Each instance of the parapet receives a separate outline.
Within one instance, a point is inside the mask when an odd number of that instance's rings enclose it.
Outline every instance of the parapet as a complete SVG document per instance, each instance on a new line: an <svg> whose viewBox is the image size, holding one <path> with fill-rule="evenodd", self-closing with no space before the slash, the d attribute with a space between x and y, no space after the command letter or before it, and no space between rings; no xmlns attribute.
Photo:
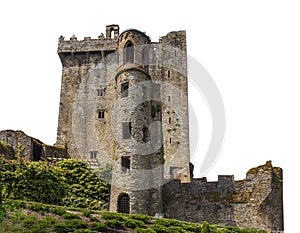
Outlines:
<svg viewBox="0 0 300 233"><path fill-rule="evenodd" d="M59 37L58 48L58 53L77 52L89 52L105 50L112 50L110 51L116 50L118 45L119 27L118 25L112 24L114 25L110 25L106 26L106 36L102 33L99 35L97 39L93 39L90 37L86 37L85 36L83 40L77 40L77 38L74 34L69 40L67 40L62 36Z"/></svg>

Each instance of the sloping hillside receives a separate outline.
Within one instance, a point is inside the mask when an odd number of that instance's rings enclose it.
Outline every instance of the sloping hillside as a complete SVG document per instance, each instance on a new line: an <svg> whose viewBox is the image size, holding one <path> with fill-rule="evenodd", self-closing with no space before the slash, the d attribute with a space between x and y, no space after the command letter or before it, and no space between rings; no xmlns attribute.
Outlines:
<svg viewBox="0 0 300 233"><path fill-rule="evenodd" d="M266 231L260 231L248 229L241 229L233 227L229 227L210 225L206 222L201 225L171 219L155 218L143 215L128 215L117 213L113 213L101 211L92 211L87 209L69 208L53 205L42 204L34 202L28 202L15 200L5 199L0 208L0 233L85 233L108 232L130 233L128 232L145 233L179 233L190 232L206 233L210 232L215 233L262 233Z"/></svg>

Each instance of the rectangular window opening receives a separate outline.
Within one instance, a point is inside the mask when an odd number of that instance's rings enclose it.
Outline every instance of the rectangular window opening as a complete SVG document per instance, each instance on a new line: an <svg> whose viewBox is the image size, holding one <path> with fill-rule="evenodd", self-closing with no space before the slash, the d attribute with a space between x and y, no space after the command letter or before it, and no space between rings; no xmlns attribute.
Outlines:
<svg viewBox="0 0 300 233"><path fill-rule="evenodd" d="M129 82L124 82L126 83L121 84L121 98L126 97L128 96L129 84Z"/></svg>
<svg viewBox="0 0 300 233"><path fill-rule="evenodd" d="M96 151L92 151L91 153L90 151L90 159L96 159L97 157L97 152Z"/></svg>
<svg viewBox="0 0 300 233"><path fill-rule="evenodd" d="M105 110L99 110L98 113L98 118L103 119L105 118Z"/></svg>
<svg viewBox="0 0 300 233"><path fill-rule="evenodd" d="M100 97L104 96L104 89L102 88L98 89L97 90L97 96L102 96Z"/></svg>
<svg viewBox="0 0 300 233"><path fill-rule="evenodd" d="M168 103L169 102L171 101L171 96L167 96Z"/></svg>
<svg viewBox="0 0 300 233"><path fill-rule="evenodd" d="M128 172L130 169L130 157L128 156L125 156L121 157L121 166L122 172Z"/></svg>
<svg viewBox="0 0 300 233"><path fill-rule="evenodd" d="M131 122L123 122L122 125L122 133L123 139L130 139L131 137L131 133L132 129Z"/></svg>

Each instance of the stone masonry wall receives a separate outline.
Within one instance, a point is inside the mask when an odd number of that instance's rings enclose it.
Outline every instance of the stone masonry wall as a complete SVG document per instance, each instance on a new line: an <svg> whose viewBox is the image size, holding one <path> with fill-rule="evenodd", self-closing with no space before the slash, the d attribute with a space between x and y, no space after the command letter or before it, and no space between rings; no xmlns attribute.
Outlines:
<svg viewBox="0 0 300 233"><path fill-rule="evenodd" d="M189 184L182 184L177 180L172 181L164 186L163 199L164 210L166 217L195 222L199 222L208 221L209 223L216 224L236 226L240 227L262 229L272 231L283 231L283 210L282 187L282 170L276 167L272 167L271 162L267 162L266 164L252 169L248 171L245 180L238 181L234 181L233 176L219 176L218 182L207 182L206 178L198 179L193 179Z"/></svg>
<svg viewBox="0 0 300 233"><path fill-rule="evenodd" d="M21 131L7 130L0 131L0 140L11 147L12 151L10 151L10 154L14 153L16 155L19 149L24 148L21 155L25 158L31 161L37 161L41 160L48 161L54 164L56 160L65 158L69 158L68 153L65 148L57 147L52 146L45 144L39 140L34 138L27 135ZM10 155L10 159L14 157Z"/></svg>

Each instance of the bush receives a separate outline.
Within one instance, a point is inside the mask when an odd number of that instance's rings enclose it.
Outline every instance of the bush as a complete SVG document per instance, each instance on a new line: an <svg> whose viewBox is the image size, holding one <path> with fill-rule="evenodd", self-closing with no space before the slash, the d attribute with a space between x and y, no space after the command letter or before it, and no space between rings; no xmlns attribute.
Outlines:
<svg viewBox="0 0 300 233"><path fill-rule="evenodd" d="M87 223L81 220L73 219L74 220L70 220L62 222L56 223L54 226L54 231L56 231L56 233L67 233L72 232L76 230L82 229L86 229L88 225Z"/></svg>
<svg viewBox="0 0 300 233"><path fill-rule="evenodd" d="M164 226L165 225L161 225L154 223L156 224L153 224L151 228L156 232L159 233L168 233L168 227Z"/></svg>
<svg viewBox="0 0 300 233"><path fill-rule="evenodd" d="M67 213L65 209L66 208L60 207L51 207L49 211L54 214L61 216L65 214L66 213Z"/></svg>
<svg viewBox="0 0 300 233"><path fill-rule="evenodd" d="M106 220L108 220L112 219L117 220L123 222L127 221L126 220L125 217L121 214L119 213L105 212L103 213L102 214L102 218Z"/></svg>
<svg viewBox="0 0 300 233"><path fill-rule="evenodd" d="M129 215L128 218L130 219L139 220L145 223L145 224L150 223L151 219L151 217L145 215L139 214L131 214L133 215Z"/></svg>
<svg viewBox="0 0 300 233"><path fill-rule="evenodd" d="M70 213L66 213L62 215L63 218L68 220L75 219L82 219L76 214Z"/></svg>
<svg viewBox="0 0 300 233"><path fill-rule="evenodd" d="M143 228L136 228L135 231L137 233L156 233L156 231L150 228L145 228L147 229Z"/></svg>
<svg viewBox="0 0 300 233"><path fill-rule="evenodd" d="M84 217L90 217L91 215L91 211L87 209L82 212L82 213Z"/></svg>
<svg viewBox="0 0 300 233"><path fill-rule="evenodd" d="M183 228L187 231L198 233L201 233L201 226L192 225L188 225Z"/></svg>
<svg viewBox="0 0 300 233"><path fill-rule="evenodd" d="M211 231L210 232L210 227L209 223L205 221L205 222L202 223L201 228L201 233L210 233Z"/></svg>
<svg viewBox="0 0 300 233"><path fill-rule="evenodd" d="M6 161L2 164L1 173L2 193L5 198L10 198L29 201L33 201L51 204L61 204L62 200L65 195L65 190L64 178L59 168L54 166L50 166L45 162L29 162L21 159L19 160L12 160Z"/></svg>
<svg viewBox="0 0 300 233"><path fill-rule="evenodd" d="M96 233L98 232L88 229L79 229L77 230L76 230L72 233Z"/></svg>
<svg viewBox="0 0 300 233"><path fill-rule="evenodd" d="M145 227L145 223L139 220L129 219L127 219L125 223L125 226L133 229L138 227L143 228L141 227Z"/></svg>
<svg viewBox="0 0 300 233"><path fill-rule="evenodd" d="M185 231L179 226L170 226L168 230L169 233L184 233Z"/></svg>
<svg viewBox="0 0 300 233"><path fill-rule="evenodd" d="M25 228L30 229L37 223L37 218L33 215L27 215L22 222L22 224Z"/></svg>
<svg viewBox="0 0 300 233"><path fill-rule="evenodd" d="M71 207L87 208L95 210L106 209L108 208L108 205L110 193L110 184L102 181L87 164L87 163L81 160L70 159L58 162L57 164L63 171L67 186L66 188L68 192L63 199L64 205ZM95 197L99 197L96 200Z"/></svg>
<svg viewBox="0 0 300 233"><path fill-rule="evenodd" d="M116 219L107 219L109 220L105 220L107 221L105 222L108 227L113 228L123 228L124 224L123 222Z"/></svg>
<svg viewBox="0 0 300 233"><path fill-rule="evenodd" d="M27 208L30 210L37 212L41 214L43 214L48 211L49 211L49 208L46 206L42 204L38 203L31 203L29 204L28 204Z"/></svg>
<svg viewBox="0 0 300 233"><path fill-rule="evenodd" d="M98 232L101 231L99 232L104 231L107 229L107 228L105 224L98 222L94 222L92 223L91 223L90 227L91 229L96 231Z"/></svg>

